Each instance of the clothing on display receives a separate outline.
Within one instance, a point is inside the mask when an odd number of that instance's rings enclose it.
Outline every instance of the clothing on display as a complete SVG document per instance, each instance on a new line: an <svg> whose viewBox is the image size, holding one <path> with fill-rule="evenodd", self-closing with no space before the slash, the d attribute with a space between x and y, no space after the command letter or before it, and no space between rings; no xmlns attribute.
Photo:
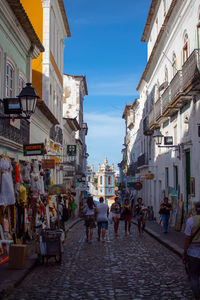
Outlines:
<svg viewBox="0 0 200 300"><path fill-rule="evenodd" d="M11 205L15 204L15 198L13 184L10 172L11 172L12 167L9 159L4 157L0 159L0 163L1 181L0 200L0 205L5 206Z"/></svg>

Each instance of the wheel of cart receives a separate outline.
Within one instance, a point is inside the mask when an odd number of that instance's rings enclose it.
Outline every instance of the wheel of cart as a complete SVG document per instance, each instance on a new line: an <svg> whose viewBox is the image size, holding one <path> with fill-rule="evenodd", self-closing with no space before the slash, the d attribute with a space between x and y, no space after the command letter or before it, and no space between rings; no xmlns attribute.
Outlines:
<svg viewBox="0 0 200 300"><path fill-rule="evenodd" d="M56 230L43 230L41 234L41 241L40 245L41 251L41 263L43 263L46 261L48 264L48 260L52 257L56 259L54 260L58 263L61 263L62 261L61 242L61 237L62 231Z"/></svg>

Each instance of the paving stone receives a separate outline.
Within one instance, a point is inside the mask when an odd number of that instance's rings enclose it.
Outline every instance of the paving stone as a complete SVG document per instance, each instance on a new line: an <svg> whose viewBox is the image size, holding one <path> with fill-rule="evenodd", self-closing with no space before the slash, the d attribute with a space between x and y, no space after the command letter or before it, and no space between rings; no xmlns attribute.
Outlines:
<svg viewBox="0 0 200 300"><path fill-rule="evenodd" d="M94 232L93 243L89 244L85 242L85 229L82 222L74 226L67 235L62 264L58 265L53 260L49 263L48 267L39 265L35 268L13 292L5 300L57 300L61 299L104 300L160 300L193 299L181 259L150 236L146 234L142 238L137 235L137 228L133 226L132 230L133 234L126 237L124 235L124 224L120 221L119 237L115 238L113 232L113 225L110 225L106 237L106 244L97 242L97 231Z"/></svg>

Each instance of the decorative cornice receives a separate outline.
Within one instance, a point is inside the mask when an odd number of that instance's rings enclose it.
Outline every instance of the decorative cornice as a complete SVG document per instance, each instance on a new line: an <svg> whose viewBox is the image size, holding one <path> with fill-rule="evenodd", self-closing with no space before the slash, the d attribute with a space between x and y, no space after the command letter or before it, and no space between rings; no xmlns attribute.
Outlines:
<svg viewBox="0 0 200 300"><path fill-rule="evenodd" d="M142 41L144 41L145 43L148 34L150 30L152 19L153 21L153 17L155 13L155 8L156 10L157 5L160 0L152 0L152 1L149 11L147 19L143 33L141 40Z"/></svg>
<svg viewBox="0 0 200 300"><path fill-rule="evenodd" d="M165 28L168 22L174 8L178 0L172 0L171 6L170 7L166 16L163 24L161 28L155 43L152 51L146 66L141 78L138 85L136 89L138 90L148 71L150 67L151 63L153 59L158 46L161 39L165 30Z"/></svg>
<svg viewBox="0 0 200 300"><path fill-rule="evenodd" d="M64 24L68 37L71 37L71 34L67 18L65 8L63 2L63 0L58 0L59 5L63 20Z"/></svg>
<svg viewBox="0 0 200 300"><path fill-rule="evenodd" d="M48 107L43 100L39 99L37 101L37 106L40 110L47 118L48 120L52 122L52 124L56 125L60 123L59 122L52 113Z"/></svg>
<svg viewBox="0 0 200 300"><path fill-rule="evenodd" d="M40 51L40 52L44 52L45 50L42 44L33 27L22 5L20 2L20 0L6 0L16 17L18 21L29 38L33 45L36 45Z"/></svg>

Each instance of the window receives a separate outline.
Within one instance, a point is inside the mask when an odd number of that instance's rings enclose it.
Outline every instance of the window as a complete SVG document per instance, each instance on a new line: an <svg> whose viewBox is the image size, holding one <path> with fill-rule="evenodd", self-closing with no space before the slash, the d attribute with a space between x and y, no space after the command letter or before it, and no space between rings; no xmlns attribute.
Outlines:
<svg viewBox="0 0 200 300"><path fill-rule="evenodd" d="M172 58L172 67L173 77L174 77L177 71L176 64L176 55L177 54L173 53Z"/></svg>
<svg viewBox="0 0 200 300"><path fill-rule="evenodd" d="M14 97L14 69L10 62L9 61L6 65L6 97Z"/></svg>
<svg viewBox="0 0 200 300"><path fill-rule="evenodd" d="M168 70L166 66L165 67L165 82L168 82Z"/></svg>
<svg viewBox="0 0 200 300"><path fill-rule="evenodd" d="M18 92L20 93L24 86L25 86L25 82L22 76L20 75L19 74L19 79L18 86L19 84Z"/></svg>
<svg viewBox="0 0 200 300"><path fill-rule="evenodd" d="M165 18L166 15L166 0L163 0L163 12Z"/></svg>
<svg viewBox="0 0 200 300"><path fill-rule="evenodd" d="M183 54L183 62L184 64L187 59L189 55L189 50L188 39L188 35L186 32L184 35L184 39Z"/></svg>
<svg viewBox="0 0 200 300"><path fill-rule="evenodd" d="M178 190L178 167L176 166L172 167L174 168L174 186L175 190Z"/></svg>
<svg viewBox="0 0 200 300"><path fill-rule="evenodd" d="M173 141L174 145L177 145L177 125L175 125L174 128L174 143Z"/></svg>
<svg viewBox="0 0 200 300"><path fill-rule="evenodd" d="M91 179L91 178L89 175L88 180L89 183Z"/></svg>
<svg viewBox="0 0 200 300"><path fill-rule="evenodd" d="M197 44L198 42L197 48L200 49L200 13L199 11L198 17L197 32Z"/></svg>
<svg viewBox="0 0 200 300"><path fill-rule="evenodd" d="M111 185L111 176L108 176L108 184Z"/></svg>
<svg viewBox="0 0 200 300"><path fill-rule="evenodd" d="M102 185L102 176L100 176L100 185Z"/></svg>
<svg viewBox="0 0 200 300"><path fill-rule="evenodd" d="M156 20L156 33L158 36L158 17Z"/></svg>

